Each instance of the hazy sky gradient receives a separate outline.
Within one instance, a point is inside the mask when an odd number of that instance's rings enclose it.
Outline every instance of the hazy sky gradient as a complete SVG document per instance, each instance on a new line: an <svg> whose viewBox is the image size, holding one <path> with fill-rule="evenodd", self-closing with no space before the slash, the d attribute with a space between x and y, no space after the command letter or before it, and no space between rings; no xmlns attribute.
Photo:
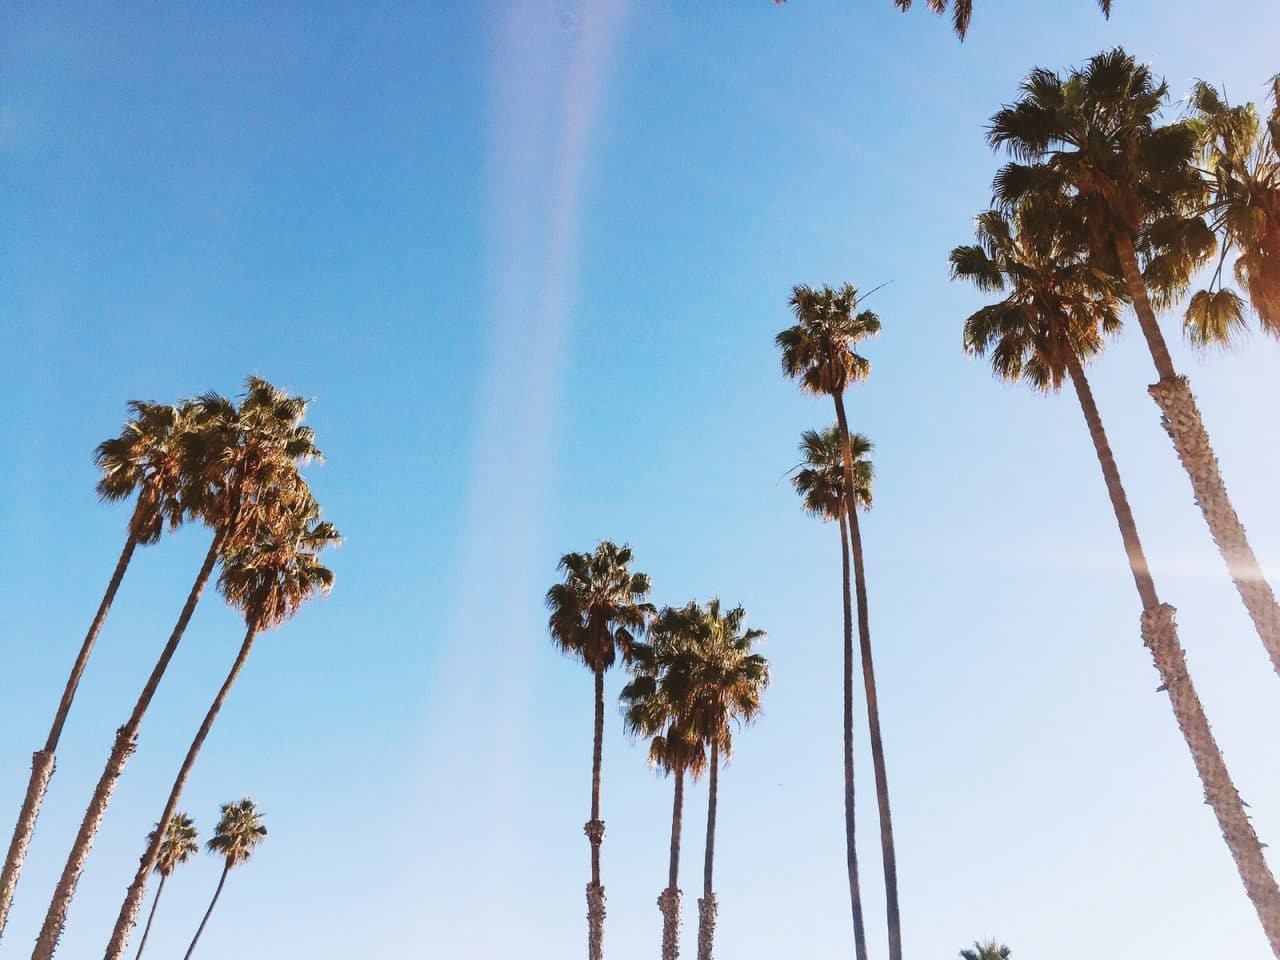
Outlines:
<svg viewBox="0 0 1280 960"><path fill-rule="evenodd" d="M201 9L16 3L0 11L0 394L0 826L7 832L69 666L121 546L127 509L95 502L92 446L117 430L130 397L169 401L210 388L233 394L249 372L315 399L310 418L329 461L308 476L348 543L332 557L336 592L260 643L202 755L183 802L206 834L221 802L249 793L266 812L270 836L253 860L234 872L201 944L204 957L452 957L558 959L584 951L591 696L590 674L551 649L541 600L560 554L608 537L631 542L661 604L719 594L768 631L775 683L721 780L717 954L737 960L851 956L841 812L838 536L803 514L785 479L801 430L831 422L832 410L782 380L773 343L792 283L880 285L872 380L848 397L853 425L876 441L877 497L864 529L908 956L945 959L976 937L999 935L1021 960L1068 960L1097 953L1176 960L1266 957L1266 947L1138 634L1138 603L1076 401L1003 386L959 350L959 326L981 297L947 280L946 252L969 238L997 162L983 143L984 124L1031 66L1063 67L1120 41L1184 92L1196 76L1225 83L1234 99L1257 98L1276 69L1280 10L1272 1L1117 0L1109 23L1090 0L980 0L965 44L921 4L904 16L888 0L516 1L363 7L236 4ZM1141 338L1130 329L1090 371L1163 595L1176 606L1194 677L1263 841L1280 845L1280 689L1212 545L1144 387L1154 375ZM177 614L210 535L194 527L138 553L80 690L0 957L26 958L74 830L108 750ZM208 593L160 690L79 889L60 957L97 956L179 761L241 638L235 616ZM1191 377L1234 498L1264 565L1280 569L1274 430L1280 345L1254 337L1232 353L1192 354L1167 319L1175 360ZM671 796L609 706L603 797L609 960L638 960L658 952ZM148 951L182 951L217 881L218 863L204 854L169 882ZM862 871L874 957L884 954L873 780L864 736L858 741ZM685 951L693 956L706 790L694 786L685 807Z"/></svg>

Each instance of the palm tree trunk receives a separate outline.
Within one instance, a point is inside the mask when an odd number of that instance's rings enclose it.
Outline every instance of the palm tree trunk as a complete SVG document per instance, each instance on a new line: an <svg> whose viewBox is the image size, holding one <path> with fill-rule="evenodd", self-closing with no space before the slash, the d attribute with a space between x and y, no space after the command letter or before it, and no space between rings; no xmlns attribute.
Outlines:
<svg viewBox="0 0 1280 960"><path fill-rule="evenodd" d="M1159 601L1124 488L1090 388L1078 359L1069 359L1069 371L1092 438L1143 607L1141 631L1171 703L1178 724L1190 750L1209 803L1276 957L1280 959L1280 890L1266 862L1262 848L1226 766L1189 675L1183 651L1178 640L1174 608Z"/></svg>
<svg viewBox="0 0 1280 960"><path fill-rule="evenodd" d="M90 801L41 928L31 960L50 960L55 952L78 881L86 863L99 827L117 782L136 747L136 737L143 717L174 654L211 574L229 526L223 525L215 535L175 626L126 724L118 729L112 751Z"/></svg>
<svg viewBox="0 0 1280 960"><path fill-rule="evenodd" d="M699 902L698 960L713 960L713 947L717 913L717 904L713 889L714 850L717 812L719 755L717 743L713 741L710 760L708 806L704 862L703 895Z"/></svg>
<svg viewBox="0 0 1280 960"><path fill-rule="evenodd" d="M869 630L864 628L866 617L866 594L861 541L856 509L845 515L849 526L849 536L859 600L860 646L863 679L869 725L869 733L876 787L886 898L889 957L893 960L901 960L901 942L896 865L896 855L878 706L878 700Z"/></svg>
<svg viewBox="0 0 1280 960"><path fill-rule="evenodd" d="M217 902L221 893L231 866L230 861L227 861L224 867L212 900L184 956L184 960L189 960Z"/></svg>
<svg viewBox="0 0 1280 960"><path fill-rule="evenodd" d="M57 745L82 675L138 542L131 521L130 532L103 597L74 663L43 750L33 753L30 781L0 876L0 938L4 931L19 877L49 781L54 771ZM136 520L139 507L135 506L134 516Z"/></svg>
<svg viewBox="0 0 1280 960"><path fill-rule="evenodd" d="M843 714L844 798L847 872L850 889L856 960L867 960L867 949L859 880L856 844L856 833L853 732L853 616L850 585L849 550L845 525L841 523L843 620ZM842 397L834 393L838 425L842 441L845 481L845 507L856 503L849 432ZM861 632L867 622L864 583L859 576L859 627Z"/></svg>
<svg viewBox="0 0 1280 960"><path fill-rule="evenodd" d="M143 951L154 919L159 900L162 894L167 875L162 874L158 885L151 909L149 912L148 917L135 959L140 960Z"/></svg>
<svg viewBox="0 0 1280 960"><path fill-rule="evenodd" d="M678 888L678 876L684 788L684 770L679 766L675 772L675 780L670 848L668 888L658 897L658 905L663 917L662 960L678 960L679 949L681 892Z"/></svg>
<svg viewBox="0 0 1280 960"><path fill-rule="evenodd" d="M1248 541L1246 532L1229 498L1212 445L1186 378L1176 374L1143 282L1131 237L1119 236L1115 245L1138 320L1150 347L1160 380L1148 389L1162 411L1162 423L1191 482L1195 499L1277 674L1280 674L1280 606Z"/></svg>
<svg viewBox="0 0 1280 960"><path fill-rule="evenodd" d="M600 848L605 830L604 822L600 818L600 800L604 709L604 669L595 669L594 674L594 721L591 818L583 828L589 840L591 851L591 879L586 892L588 908L588 960L603 960L603 927L605 915L605 894L600 877Z"/></svg>
<svg viewBox="0 0 1280 960"><path fill-rule="evenodd" d="M257 625L249 625L238 654L223 684L211 705L188 751L170 792L165 808L139 864L133 883L129 887L104 956L104 960L119 960L124 954L145 894L147 879L154 867L171 821L175 814L185 785L197 757L229 693L245 664L258 632Z"/></svg>

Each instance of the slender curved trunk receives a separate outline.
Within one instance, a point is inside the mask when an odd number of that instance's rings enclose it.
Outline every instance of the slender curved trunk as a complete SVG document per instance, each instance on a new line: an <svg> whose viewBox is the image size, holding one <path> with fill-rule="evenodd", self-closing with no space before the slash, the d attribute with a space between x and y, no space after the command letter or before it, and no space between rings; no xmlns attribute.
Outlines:
<svg viewBox="0 0 1280 960"><path fill-rule="evenodd" d="M32 956L32 960L51 960L66 922L67 912L116 784L136 746L137 735L142 719L175 652L216 563L227 529L225 525L215 535L176 624L127 722L117 730L112 751L86 811L43 923Z"/></svg>
<svg viewBox="0 0 1280 960"><path fill-rule="evenodd" d="M600 850L605 830L604 822L600 818L600 801L604 707L604 669L595 669L594 674L594 721L591 818L583 829L589 840L591 851L591 880L587 887L586 895L588 907L588 960L603 960L603 927L605 915L605 894L600 877Z"/></svg>
<svg viewBox="0 0 1280 960"><path fill-rule="evenodd" d="M864 628L866 617L866 595L860 532L855 510L848 513L849 536L859 600L859 635L863 682L869 723L869 736L874 768L886 895L889 955L892 960L901 960L901 939L897 888L896 855L878 706L878 700L869 630Z"/></svg>
<svg viewBox="0 0 1280 960"><path fill-rule="evenodd" d="M1190 750L1209 802L1275 955L1280 959L1280 890L1266 862L1262 848L1226 766L1189 675L1183 651L1178 640L1174 608L1159 601L1124 488L1085 374L1078 360L1071 357L1069 371L1091 435L1142 604L1141 632L1169 698L1178 724Z"/></svg>
<svg viewBox="0 0 1280 960"><path fill-rule="evenodd" d="M718 745L713 741L710 760L708 806L704 861L703 895L699 902L698 960L713 960L713 947L718 905L713 891L714 850L717 812L719 756Z"/></svg>
<svg viewBox="0 0 1280 960"><path fill-rule="evenodd" d="M1176 374L1147 292L1131 237L1120 235L1114 243L1138 320L1149 345L1160 380L1148 389L1162 411L1162 423L1191 482L1195 499L1277 674L1280 674L1280 606L1248 541L1246 532L1229 498L1212 445L1186 378Z"/></svg>
<svg viewBox="0 0 1280 960"><path fill-rule="evenodd" d="M140 960L154 919L159 900L162 894L164 885L167 879L167 875L162 874L158 885L151 909L148 914L148 918L140 941L138 950L135 956L135 960Z"/></svg>
<svg viewBox="0 0 1280 960"><path fill-rule="evenodd" d="M166 805L141 860L133 881L128 889L105 953L104 960L119 960L124 954L145 894L147 880L154 867L169 827L196 759L230 691L246 662L259 629L252 624L247 631L236 659L208 711L188 751L170 792Z"/></svg>
<svg viewBox="0 0 1280 960"><path fill-rule="evenodd" d="M204 930L222 891L231 865L229 860L224 866L220 879L211 902L203 917L201 922L184 956L184 960L190 960L197 943Z"/></svg>
<svg viewBox="0 0 1280 960"><path fill-rule="evenodd" d="M54 771L56 749L75 694L91 653L137 545L138 538L130 532L105 592L74 663L43 750L34 753L30 781L0 876L0 937L2 937L22 867L49 781ZM141 500L133 513L136 520Z"/></svg>
<svg viewBox="0 0 1280 960"><path fill-rule="evenodd" d="M684 768L676 768L675 779L670 849L668 886L658 898L658 905L663 917L662 960L678 960L679 949L681 892L678 888L678 878L684 790Z"/></svg>
<svg viewBox="0 0 1280 960"><path fill-rule="evenodd" d="M843 680L844 796L847 870L850 889L856 960L867 960L867 949L858 870L856 835L853 729L853 618L850 583L850 553L846 525L841 521L843 620ZM842 395L833 394L841 440L844 465L846 517L852 512L847 508L856 502L849 430ZM867 623L865 583L858 575L858 615L860 633ZM869 636L869 626L864 630Z"/></svg>

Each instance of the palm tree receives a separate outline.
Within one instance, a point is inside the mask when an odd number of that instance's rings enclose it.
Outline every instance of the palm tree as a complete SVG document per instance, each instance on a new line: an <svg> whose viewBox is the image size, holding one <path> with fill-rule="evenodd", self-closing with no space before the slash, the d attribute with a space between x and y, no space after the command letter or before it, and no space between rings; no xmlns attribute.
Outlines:
<svg viewBox="0 0 1280 960"><path fill-rule="evenodd" d="M953 29L958 37L962 40L966 37L972 16L973 0L955 0L952 10ZM940 14L947 12L948 7L948 0L925 0L926 6L935 13ZM903 11L908 11L912 5L912 0L894 0L894 6ZM1111 11L1111 0L1098 0L1100 7L1108 19ZM775 5L784 5L788 0L774 0Z"/></svg>
<svg viewBox="0 0 1280 960"><path fill-rule="evenodd" d="M212 900L184 956L184 960L189 960L219 898L228 874L232 868L248 860L256 848L267 836L267 829L262 823L262 814L247 796L238 801L221 805L221 816L213 836L206 845L208 851L223 856L224 866Z"/></svg>
<svg viewBox="0 0 1280 960"><path fill-rule="evenodd" d="M688 720L687 732L698 739L709 754L709 793L702 897L699 902L698 960L712 960L718 906L713 885L714 854L718 795L718 772L722 758L726 762L732 757L732 725L752 722L759 715L761 696L769 681L768 662L752 648L766 636L761 629L745 629L746 611L740 606L724 611L719 598L713 598L702 608L693 603L683 609L689 640L687 648L674 653L666 675L665 694Z"/></svg>
<svg viewBox="0 0 1280 960"><path fill-rule="evenodd" d="M197 831L192 819L184 812L173 814L166 825L157 822L155 829L148 836L148 845L157 845L157 854L154 860L154 870L161 878L157 888L135 959L139 960L145 946L166 880L178 866L186 862L198 852Z"/></svg>
<svg viewBox="0 0 1280 960"><path fill-rule="evenodd" d="M1158 322L1138 257L1139 247L1146 252L1149 274L1166 299L1186 287L1191 271L1213 254L1213 236L1201 215L1209 201L1208 184L1194 164L1200 140L1195 124L1185 121L1158 126L1158 113L1167 99L1167 86L1120 47L1096 56L1064 77L1044 69L1036 69L1024 80L1020 98L994 115L987 138L993 147L1004 147L1016 158L1001 169L994 183L997 200L1008 209L1032 193L1069 194L1087 224L1090 250L1097 262L1117 261L1160 380L1148 389L1163 413L1163 424L1190 479L1194 495L1276 671L1280 674L1280 608L1255 556L1220 475L1217 460L1186 378L1177 374Z"/></svg>
<svg viewBox="0 0 1280 960"><path fill-rule="evenodd" d="M1083 365L1119 326L1119 280L1093 265L1083 246L1082 231L1073 230L1061 210L1026 200L1011 218L1002 211L988 211L977 218L978 244L958 247L951 254L952 276L971 280L985 292L1004 292L1005 298L974 313L965 323L964 346L971 355L989 356L996 375L1006 381L1023 381L1039 392L1055 391L1070 377L1094 444L1142 606L1141 631L1194 760L1211 807L1276 954L1280 958L1280 894L1195 691L1177 634L1174 608L1159 599L1121 479Z"/></svg>
<svg viewBox="0 0 1280 960"><path fill-rule="evenodd" d="M679 673L690 663L688 656L699 621L700 609L695 601L682 609L663 608L651 626L652 643L634 642L629 670L634 678L624 687L620 698L625 709L624 720L627 731L634 737L650 737L649 763L657 769L674 777L674 789L668 884L657 900L663 917L662 960L676 960L679 955L681 893L678 882L685 774L696 780L706 767L706 752L702 742L690 731L687 705L671 692L688 686L688 680Z"/></svg>
<svg viewBox="0 0 1280 960"><path fill-rule="evenodd" d="M118 779L135 748L141 722L220 556L243 547L291 498L300 499L306 494L298 474L299 464L319 457L311 429L300 425L308 402L291 396L257 377L250 377L240 406L215 394L206 394L191 402L193 421L187 440L191 467L182 495L187 510L214 528L215 535L178 619L126 723L117 730L113 747L86 811L48 909L31 960L50 960L56 949L76 887Z"/></svg>
<svg viewBox="0 0 1280 960"><path fill-rule="evenodd" d="M846 503L858 503L852 445L843 399L845 387L867 378L871 364L855 350L859 342L879 332L881 323L873 311L859 310L860 300L857 289L846 283L838 291L826 286L818 290L802 285L795 287L790 301L797 323L777 335L785 375L799 381L803 391L833 398L841 446ZM851 619L846 615L844 645L844 789L847 865L857 960L866 960L865 932L863 924L855 843L853 736L853 665ZM901 960L901 939L896 876L896 859L882 762L876 766L886 893L886 914L890 960ZM864 657L871 647L864 563L857 511L845 511L853 563L858 629Z"/></svg>
<svg viewBox="0 0 1280 960"><path fill-rule="evenodd" d="M603 925L605 913L605 894L600 875L600 850L605 826L600 817L600 794L604 707L604 675L620 655L624 662L629 661L634 643L642 638L654 613L654 606L646 601L651 586L648 575L631 571L632 550L603 540L592 553L569 553L562 556L558 567L564 579L547 590L546 603L550 610L549 631L553 642L562 653L581 660L594 675L594 728L590 819L584 827L591 849L591 880L587 887L589 960L601 960L603 953Z"/></svg>
<svg viewBox="0 0 1280 960"><path fill-rule="evenodd" d="M999 944L995 939L984 942L975 941L972 948L961 950L959 955L962 960L1010 960L1012 953L1009 947Z"/></svg>
<svg viewBox="0 0 1280 960"><path fill-rule="evenodd" d="M1199 135L1201 158L1212 186L1211 221L1221 238L1221 256L1209 287L1192 297L1185 315L1185 328L1194 344L1229 343L1234 329L1244 323L1243 301L1234 291L1220 286L1222 269L1228 252L1236 250L1235 275L1247 293L1263 330L1280 338L1280 74L1270 80L1272 108L1264 125L1253 103L1233 107L1210 83L1198 82L1192 90L1193 127Z"/></svg>
<svg viewBox="0 0 1280 960"><path fill-rule="evenodd" d="M242 612L247 629L238 654L193 741L176 778L159 822L165 826L172 820L195 761L229 693L243 667L258 634L290 619L309 598L331 592L334 579L332 572L321 564L317 555L324 547L340 543L340 536L330 523L317 521L318 508L312 500L300 514L282 517L277 529L262 529L253 545L230 554L225 560L218 586L230 604ZM145 894L146 880L161 853L158 831L145 851L117 919L105 956L106 960L118 960L123 956Z"/></svg>
<svg viewBox="0 0 1280 960"><path fill-rule="evenodd" d="M136 494L135 505L128 524L125 543L103 597L73 665L44 747L33 755L31 778L0 876L0 933L2 937L24 859L55 764L55 753L81 677L137 545L157 543L165 527L176 528L186 515L179 495L188 469L184 442L190 418L186 405L173 406L134 400L128 404L131 415L119 436L102 442L95 452L95 462L103 474L96 488L102 501L121 501Z"/></svg>

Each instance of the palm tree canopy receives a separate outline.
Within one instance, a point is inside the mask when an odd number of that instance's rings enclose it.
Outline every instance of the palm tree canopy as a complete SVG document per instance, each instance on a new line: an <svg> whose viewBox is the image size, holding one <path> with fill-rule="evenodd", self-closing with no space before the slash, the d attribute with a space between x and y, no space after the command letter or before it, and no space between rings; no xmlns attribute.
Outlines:
<svg viewBox="0 0 1280 960"><path fill-rule="evenodd" d="M973 0L954 0L952 6L952 25L957 36L962 40L966 37L971 22L973 10ZM935 13L942 14L948 10L948 0L925 0L926 6ZM912 0L894 0L894 4L899 10L906 11L912 7ZM1111 11L1111 0L1098 0L1099 6L1108 19ZM788 0L772 0L777 5L784 5Z"/></svg>
<svg viewBox="0 0 1280 960"><path fill-rule="evenodd" d="M1031 194L1069 194L1076 202L1096 254L1111 250L1118 237L1127 237L1144 254L1154 290L1171 298L1185 288L1191 272L1210 258L1216 245L1201 215L1207 199L1207 187L1196 166L1197 131L1185 120L1160 126L1159 113L1168 100L1168 86L1121 47L1098 54L1065 76L1039 67L1024 79L1019 98L992 117L987 138L993 148L1005 148L1014 158L997 173L993 186L997 204L1007 209Z"/></svg>
<svg viewBox="0 0 1280 960"><path fill-rule="evenodd" d="M293 616L303 603L317 595L327 595L332 589L335 575L319 561L319 552L342 541L333 524L316 519L317 507L311 506L299 515L292 516L288 522L275 522L260 529L255 540L247 546L230 550L225 556L218 586L228 602L243 613L247 624L266 629L276 626Z"/></svg>
<svg viewBox="0 0 1280 960"><path fill-rule="evenodd" d="M792 485L801 498L805 512L826 521L838 519L842 514L846 493L842 447L838 426L832 425L824 429L803 431L799 448L803 457L792 473ZM854 485L858 506L865 510L872 506L873 463L868 458L873 448L871 441L859 432L849 436L854 467Z"/></svg>
<svg viewBox="0 0 1280 960"><path fill-rule="evenodd" d="M244 797L238 801L221 805L221 815L213 836L206 844L207 851L220 855L229 867L233 867L247 860L267 835L267 830L262 821L262 814L250 798Z"/></svg>
<svg viewBox="0 0 1280 960"><path fill-rule="evenodd" d="M546 602L550 612L548 627L553 642L564 654L579 658L592 671L608 670L620 654L624 661L630 660L635 643L643 638L655 613L654 606L646 600L651 588L649 576L631 570L632 552L628 545L618 546L607 540L599 543L592 553L569 553L562 556L558 568L564 579L547 590Z"/></svg>
<svg viewBox="0 0 1280 960"><path fill-rule="evenodd" d="M1084 361L1101 349L1106 336L1119 330L1123 283L1112 271L1101 269L1086 251L1082 227L1056 204L1049 205L1028 197L1012 211L987 210L974 220L978 243L955 247L950 256L952 278L970 280L983 292L1004 292L1004 298L971 314L964 326L964 347L971 355L989 356L996 376L1009 381L1022 380L1041 392L1060 389L1071 357Z"/></svg>
<svg viewBox="0 0 1280 960"><path fill-rule="evenodd" d="M186 862L199 851L197 830L191 818L184 812L178 812L171 818L163 840L159 846L154 868L155 872L166 877L170 875L178 865ZM155 829L148 834L147 840L150 844L155 836Z"/></svg>
<svg viewBox="0 0 1280 960"><path fill-rule="evenodd" d="M817 289L804 285L795 286L789 302L797 322L777 335L775 340L782 353L781 360L784 372L789 378L798 379L806 392L822 395L841 393L849 385L866 378L870 371L870 362L856 352L857 344L880 331L880 319L870 310L858 311L859 299L858 291L847 283L836 289L826 286Z"/></svg>
<svg viewBox="0 0 1280 960"><path fill-rule="evenodd" d="M1010 948L999 944L994 940L989 940L985 942L975 942L971 948L960 951L961 960L1009 960L1012 954Z"/></svg>
<svg viewBox="0 0 1280 960"><path fill-rule="evenodd" d="M1213 86L1202 81L1194 85L1190 99L1192 111L1191 127L1196 131L1204 170L1212 189L1211 221L1222 237L1222 255L1208 289L1195 293L1184 316L1184 328L1190 340L1199 347L1214 343L1228 344L1244 323L1244 302L1234 291L1220 286L1223 263L1230 250L1237 254L1234 270L1238 282L1247 292L1264 330L1280 337L1280 74L1270 80L1272 108L1264 125L1253 102L1234 106Z"/></svg>
<svg viewBox="0 0 1280 960"><path fill-rule="evenodd" d="M191 404L170 405L136 400L127 404L131 415L118 436L104 441L95 449L94 460L102 475L97 485L98 496L105 501L118 501L137 494L140 501L130 530L140 543L149 544L156 542L162 534L166 520L171 530L180 525L186 517L187 509L183 494L190 472L187 450L187 434L192 424Z"/></svg>
<svg viewBox="0 0 1280 960"><path fill-rule="evenodd" d="M693 733L687 706L678 696L678 691L687 687L687 679L678 674L691 663L688 655L694 646L701 612L696 601L681 608L664 607L656 616L650 630L650 642L638 641L632 646L632 656L628 666L632 678L620 695L626 730L632 737L651 737L648 759L651 765L667 773L679 770L687 771L696 779L704 770L707 758L704 743Z"/></svg>

